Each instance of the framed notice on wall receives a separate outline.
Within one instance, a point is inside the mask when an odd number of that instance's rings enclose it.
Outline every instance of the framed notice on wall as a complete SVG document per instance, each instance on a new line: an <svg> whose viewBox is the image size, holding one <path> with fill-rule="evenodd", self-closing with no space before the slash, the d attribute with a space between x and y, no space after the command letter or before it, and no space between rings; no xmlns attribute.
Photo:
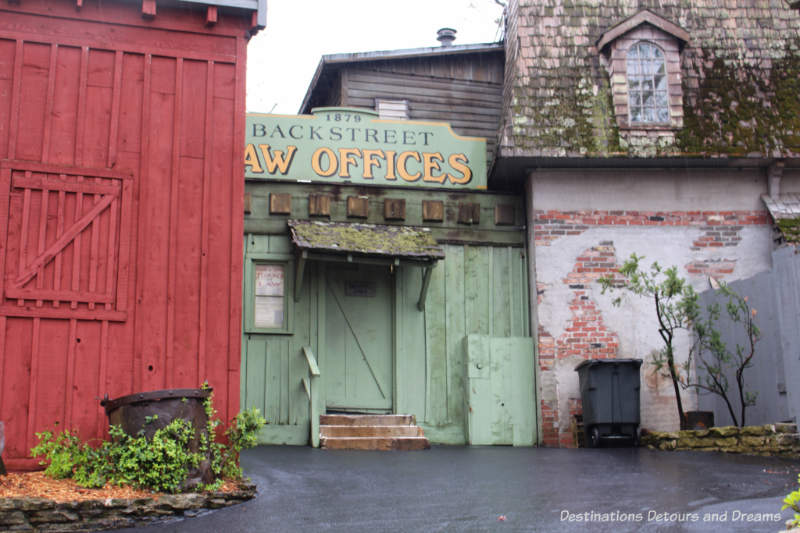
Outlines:
<svg viewBox="0 0 800 533"><path fill-rule="evenodd" d="M258 328L283 328L285 324L285 297L285 265L275 264L256 264L255 269L255 291L254 314L254 325Z"/></svg>

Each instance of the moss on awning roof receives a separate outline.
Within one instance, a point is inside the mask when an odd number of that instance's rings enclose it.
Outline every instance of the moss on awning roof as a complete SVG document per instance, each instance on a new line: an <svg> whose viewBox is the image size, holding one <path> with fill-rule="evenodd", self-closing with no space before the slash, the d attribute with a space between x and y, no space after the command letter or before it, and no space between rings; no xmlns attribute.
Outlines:
<svg viewBox="0 0 800 533"><path fill-rule="evenodd" d="M292 242L301 250L313 250L327 252L346 253L432 260L445 258L444 251L437 243L429 230L404 226L398 226L352 223L342 223L302 220L288 220Z"/></svg>
<svg viewBox="0 0 800 533"><path fill-rule="evenodd" d="M778 229L788 244L800 245L800 194L794 193L783 193L774 198L767 195L762 195L762 199L769 211Z"/></svg>

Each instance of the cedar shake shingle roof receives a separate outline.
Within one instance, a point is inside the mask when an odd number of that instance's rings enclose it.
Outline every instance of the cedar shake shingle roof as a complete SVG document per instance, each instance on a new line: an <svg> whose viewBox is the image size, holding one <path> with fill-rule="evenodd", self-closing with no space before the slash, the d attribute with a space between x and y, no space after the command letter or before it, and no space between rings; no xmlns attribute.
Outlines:
<svg viewBox="0 0 800 533"><path fill-rule="evenodd" d="M796 157L800 152L800 13L782 0L612 0L597 3L584 0L510 0L507 10L505 114L500 138L501 156L550 158L625 157ZM609 29L646 10L688 32L689 42L680 42L680 83L682 100L673 101L673 128L627 128L627 119L618 122L619 101L609 74L608 59L597 48L598 41ZM662 31L643 22L650 32Z"/></svg>

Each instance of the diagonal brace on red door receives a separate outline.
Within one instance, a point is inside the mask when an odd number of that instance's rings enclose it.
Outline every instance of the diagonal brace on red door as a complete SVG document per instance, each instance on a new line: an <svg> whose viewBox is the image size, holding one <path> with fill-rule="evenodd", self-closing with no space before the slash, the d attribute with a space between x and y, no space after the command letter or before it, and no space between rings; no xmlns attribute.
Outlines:
<svg viewBox="0 0 800 533"><path fill-rule="evenodd" d="M116 196L112 194L102 195L100 201L94 205L92 209L84 215L71 226L65 232L58 240L45 250L38 256L34 260L24 271L20 273L19 277L11 283L11 288L20 288L33 278L36 274L38 270L50 261L61 251L82 231L104 210L112 203Z"/></svg>

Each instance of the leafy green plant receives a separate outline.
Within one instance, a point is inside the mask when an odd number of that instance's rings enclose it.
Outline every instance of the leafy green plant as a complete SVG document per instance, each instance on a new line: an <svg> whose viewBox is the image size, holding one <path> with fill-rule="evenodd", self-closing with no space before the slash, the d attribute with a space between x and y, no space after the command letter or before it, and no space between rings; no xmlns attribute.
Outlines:
<svg viewBox="0 0 800 533"><path fill-rule="evenodd" d="M681 394L681 384L683 379L675 362L675 337L679 330L689 330L698 317L699 312L698 295L685 279L678 276L676 267L663 268L656 262L652 263L649 269L645 269L640 263L645 258L632 254L619 269L619 273L625 278L624 288L635 295L652 299L658 323L658 331L664 346L653 353L652 362L657 372L665 372L671 379L676 399L677 409L681 427L686 427L686 419ZM604 293L608 290L613 290L619 287L620 281L614 276L606 276L598 280ZM615 306L621 305L621 296L612 301Z"/></svg>
<svg viewBox="0 0 800 533"><path fill-rule="evenodd" d="M142 432L135 436L130 436L116 426L112 426L109 431L112 441L107 452L108 461L111 465L108 481L118 485L131 485L137 487L143 487L162 492L177 492L185 480L190 469L198 466L203 455L189 450L189 443L194 436L194 428L188 420L176 419L163 428L157 430L151 439L147 439Z"/></svg>
<svg viewBox="0 0 800 533"><path fill-rule="evenodd" d="M794 517L787 522L787 527L794 528L800 527L800 487L798 489L788 494L783 501L784 504L780 510L791 509L794 511ZM800 485L800 473L798 476L798 484Z"/></svg>
<svg viewBox="0 0 800 533"><path fill-rule="evenodd" d="M72 477L74 468L83 461L85 454L85 447L75 433L65 430L56 436L50 431L44 431L40 433L35 433L39 443L30 451L34 457L45 456L46 460L40 461L40 465L46 465L45 474L56 479L60 479Z"/></svg>
<svg viewBox="0 0 800 533"><path fill-rule="evenodd" d="M696 337L690 355L684 365L684 386L706 391L720 396L725 402L734 425L742 426L746 425L746 408L755 404L756 394L745 391L744 371L752 365L756 344L760 337L760 330L755 322L756 310L750 306L747 299L723 283L716 292L727 299L724 306L725 314L722 313L723 306L716 302L707 306L704 313L700 313L696 318L693 327ZM723 317L728 321L741 327L747 339L745 346L737 343L731 350L723 338L717 325ZM730 395L730 384L727 376L732 369L736 381L739 409L739 417L737 417ZM689 372L693 365L696 372Z"/></svg>
<svg viewBox="0 0 800 533"><path fill-rule="evenodd" d="M205 399L204 406L208 421L206 434L201 435L201 451L208 454L211 461L211 465L213 473L232 479L241 479L243 474L239 464L240 451L253 447L257 444L257 432L267 423L256 407L238 413L224 433L229 443L228 447L214 440L217 429L221 424L217 416L217 412L213 405L213 392Z"/></svg>
<svg viewBox="0 0 800 533"><path fill-rule="evenodd" d="M61 478L72 477L79 485L92 488L102 487L107 483L132 486L164 492L176 492L184 488L184 483L190 470L197 467L202 461L209 460L216 478L213 482L200 486L199 490L214 490L222 484L221 476L240 480L242 473L239 463L239 454L242 450L256 445L256 433L266 422L255 408L239 413L225 433L230 443L229 447L216 441L216 432L221 423L217 418L210 395L204 406L208 415L207 434L201 432L199 451L192 451L190 445L196 433L191 421L176 419L157 431L148 439L142 429L135 435L129 435L117 426L109 426L110 439L95 447L82 443L74 431L63 431L56 436L50 430L36 434L39 440L31 452L34 457L45 457L41 464L49 464L44 473L52 477ZM154 416L147 419L146 424L152 423L158 417Z"/></svg>
<svg viewBox="0 0 800 533"><path fill-rule="evenodd" d="M243 474L239 462L241 451L256 446L257 442L257 432L266 424L266 420L262 417L258 409L254 408L239 412L225 433L230 445L224 452L222 456L222 474L226 477L234 479L241 479Z"/></svg>

